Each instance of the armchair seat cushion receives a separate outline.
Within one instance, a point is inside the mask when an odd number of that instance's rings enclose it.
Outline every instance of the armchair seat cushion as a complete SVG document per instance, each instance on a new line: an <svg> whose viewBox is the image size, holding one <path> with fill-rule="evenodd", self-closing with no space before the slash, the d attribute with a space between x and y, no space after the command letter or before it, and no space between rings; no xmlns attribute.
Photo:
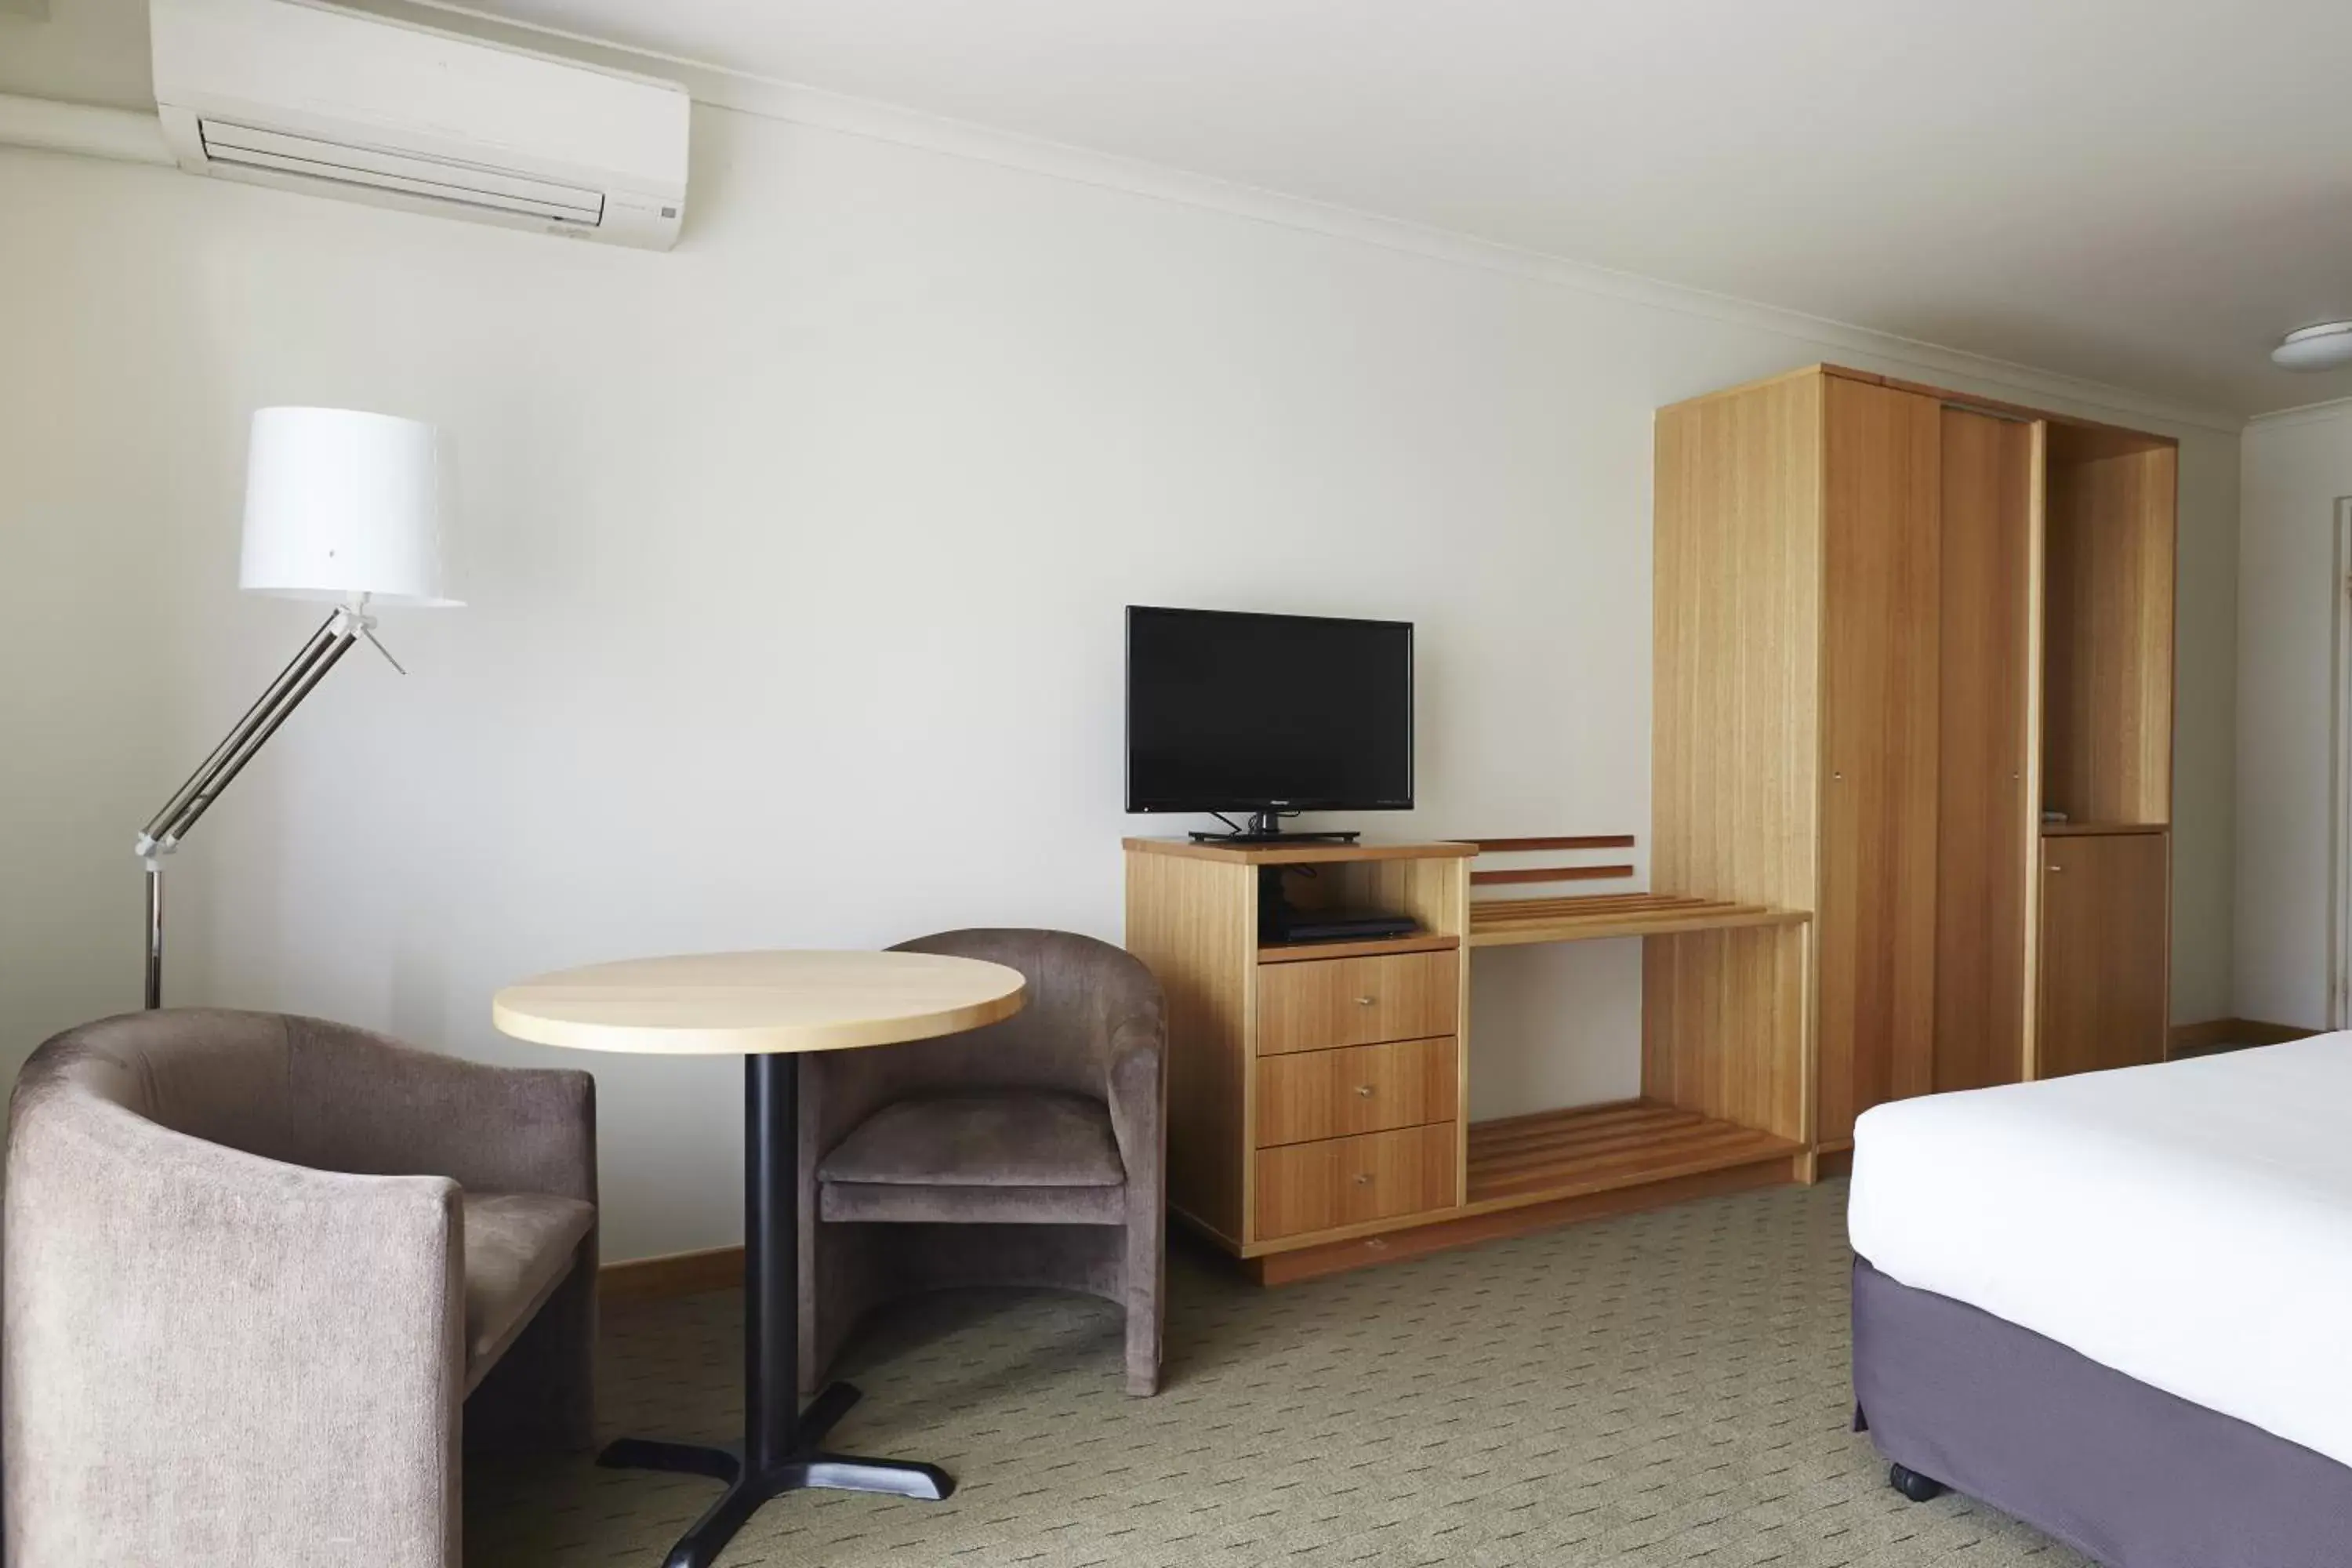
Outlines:
<svg viewBox="0 0 2352 1568"><path fill-rule="evenodd" d="M1126 1223L1127 1190L1121 1186L1005 1186L825 1182L820 1184L819 1217L828 1222L966 1225L1059 1225L1120 1226Z"/></svg>
<svg viewBox="0 0 2352 1568"><path fill-rule="evenodd" d="M461 1195L464 1266L464 1300L467 1350L466 1387L470 1394L562 1281L596 1218L595 1205L572 1198L529 1193L480 1194L467 1192Z"/></svg>
<svg viewBox="0 0 2352 1568"><path fill-rule="evenodd" d="M1028 1089L942 1095L888 1103L861 1123L821 1162L817 1174L824 1183L937 1187L1120 1188L1127 1181L1107 1106L1100 1100L1072 1093Z"/></svg>

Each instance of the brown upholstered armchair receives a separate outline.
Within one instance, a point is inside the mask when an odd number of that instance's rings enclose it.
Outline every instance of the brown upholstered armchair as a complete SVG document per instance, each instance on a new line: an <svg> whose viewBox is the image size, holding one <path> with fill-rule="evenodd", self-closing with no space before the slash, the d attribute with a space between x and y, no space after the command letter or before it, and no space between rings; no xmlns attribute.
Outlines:
<svg viewBox="0 0 2352 1568"><path fill-rule="evenodd" d="M1163 1311L1165 1032L1160 987L1146 967L1120 949L1082 935L1035 930L969 930L903 942L900 949L982 959L1020 970L1029 984L1022 1013L971 1033L886 1047L801 1057L801 1374L804 1389L814 1389L860 1317L887 1299L956 1285L1040 1285L1095 1293L1125 1307L1127 1391L1142 1396L1157 1390Z"/></svg>
<svg viewBox="0 0 2352 1568"><path fill-rule="evenodd" d="M446 1568L460 1560L460 1428L470 1441L576 1447L592 1441L596 1237L593 1082L585 1072L509 1070L445 1058L334 1023L268 1014L174 1009L104 1019L50 1039L25 1065L11 1102L5 1234L5 1559L15 1568L93 1563L332 1563L343 1568Z"/></svg>

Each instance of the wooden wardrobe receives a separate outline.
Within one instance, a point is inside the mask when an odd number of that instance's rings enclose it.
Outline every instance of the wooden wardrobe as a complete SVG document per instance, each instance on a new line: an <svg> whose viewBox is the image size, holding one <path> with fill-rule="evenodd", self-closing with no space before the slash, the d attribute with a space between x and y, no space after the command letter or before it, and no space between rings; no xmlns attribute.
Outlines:
<svg viewBox="0 0 2352 1568"><path fill-rule="evenodd" d="M1806 978L1812 1054L1814 1148L1845 1150L1859 1112L1888 1099L2161 1058L2167 1047L2176 445L2170 440L1826 365L1665 407L1656 424L1654 886L1813 910Z"/></svg>

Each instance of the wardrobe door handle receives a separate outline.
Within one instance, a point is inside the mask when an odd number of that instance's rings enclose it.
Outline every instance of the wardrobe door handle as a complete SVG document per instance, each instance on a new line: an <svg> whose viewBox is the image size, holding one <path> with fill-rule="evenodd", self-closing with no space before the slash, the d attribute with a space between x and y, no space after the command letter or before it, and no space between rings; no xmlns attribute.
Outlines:
<svg viewBox="0 0 2352 1568"><path fill-rule="evenodd" d="M1370 1173L1360 1173L1353 1177L1354 1184L1360 1186L1366 1186L1371 1184L1374 1175Z"/></svg>
<svg viewBox="0 0 2352 1568"><path fill-rule="evenodd" d="M1372 1097L1375 1092L1375 1086L1371 1084L1359 1085L1356 1091L1359 1097L1368 1099Z"/></svg>
<svg viewBox="0 0 2352 1568"><path fill-rule="evenodd" d="M1376 1005L1376 998L1370 995L1360 995L1355 998L1356 1004L1360 1006L1370 1006Z"/></svg>

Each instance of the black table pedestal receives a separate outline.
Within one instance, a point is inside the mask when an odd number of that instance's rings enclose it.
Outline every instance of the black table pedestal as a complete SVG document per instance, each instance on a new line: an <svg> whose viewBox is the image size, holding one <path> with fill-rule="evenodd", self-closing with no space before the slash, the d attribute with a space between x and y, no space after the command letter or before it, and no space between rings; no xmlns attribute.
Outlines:
<svg viewBox="0 0 2352 1568"><path fill-rule="evenodd" d="M797 1395L797 1060L787 1054L754 1054L745 1058L745 1437L740 1445L709 1447L628 1438L615 1441L599 1455L599 1465L697 1474L726 1483L727 1489L680 1538L667 1559L667 1568L706 1568L761 1505L782 1493L813 1487L872 1491L937 1501L951 1493L954 1479L934 1465L842 1456L819 1447L826 1433L859 1398L856 1388L833 1383L802 1411Z"/></svg>

